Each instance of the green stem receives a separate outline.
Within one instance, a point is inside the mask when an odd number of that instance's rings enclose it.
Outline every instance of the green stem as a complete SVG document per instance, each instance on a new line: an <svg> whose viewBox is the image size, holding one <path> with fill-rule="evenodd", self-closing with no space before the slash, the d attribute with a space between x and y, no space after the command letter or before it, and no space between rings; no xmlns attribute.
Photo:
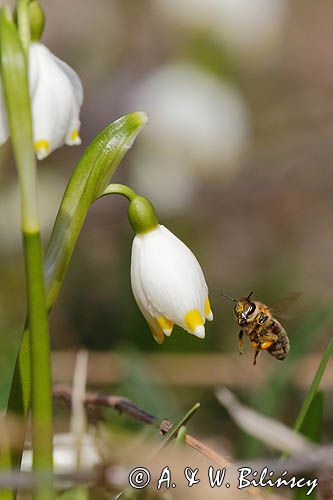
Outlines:
<svg viewBox="0 0 333 500"><path fill-rule="evenodd" d="M31 361L32 385L31 389L33 422L34 466L35 470L49 470L52 466L52 410L50 358L50 352L44 283L43 262L40 237L39 233L29 233L24 231L24 244L26 257L28 308L29 313L28 319L31 335Z"/></svg>
<svg viewBox="0 0 333 500"><path fill-rule="evenodd" d="M131 225L135 233L142 235L156 229L159 223L155 210L152 204L145 198L136 194L132 189L125 185L119 184L110 184L99 197L100 198L106 195L115 194L119 194L127 198L129 202L128 217Z"/></svg>
<svg viewBox="0 0 333 500"><path fill-rule="evenodd" d="M118 184L114 183L107 186L107 187L104 191L99 197L98 199L111 194L117 194L121 195L125 197L130 201L131 201L138 195L131 188L127 186L122 184Z"/></svg>
<svg viewBox="0 0 333 500"><path fill-rule="evenodd" d="M21 197L22 225L23 246L25 262L28 321L30 331L31 357L30 361L31 369L33 449L33 464L34 470L52 471L52 448L53 440L52 417L51 378L49 334L43 268L43 254L40 236L40 229L37 200L37 169L33 146L33 140L27 62L27 45L29 38L26 34L29 21L26 0L19 0L17 7L19 31L22 39L18 37L14 23L3 15L1 21L1 59L3 83L10 131L14 155L18 172ZM46 499L53 497L52 489L36 491L35 498ZM27 366L27 359L24 355L23 363ZM24 45L26 52L22 51ZM27 348L26 354L30 352Z"/></svg>

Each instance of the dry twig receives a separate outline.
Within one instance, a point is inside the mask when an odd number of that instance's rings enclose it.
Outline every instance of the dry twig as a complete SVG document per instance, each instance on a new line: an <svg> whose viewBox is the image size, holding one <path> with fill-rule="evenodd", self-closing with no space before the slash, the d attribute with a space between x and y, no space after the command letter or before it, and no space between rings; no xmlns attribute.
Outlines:
<svg viewBox="0 0 333 500"><path fill-rule="evenodd" d="M172 428L173 424L168 420L158 421L158 419L135 405L127 399L122 397L111 395L106 395L95 393L86 393L84 401L84 405L88 408L105 407L114 409L121 414L125 414L137 421L156 427L164 435ZM193 436L186 434L185 443L221 467L231 467L230 462ZM72 402L72 390L66 386L56 386L53 391L54 398L63 400L67 405L71 406Z"/></svg>

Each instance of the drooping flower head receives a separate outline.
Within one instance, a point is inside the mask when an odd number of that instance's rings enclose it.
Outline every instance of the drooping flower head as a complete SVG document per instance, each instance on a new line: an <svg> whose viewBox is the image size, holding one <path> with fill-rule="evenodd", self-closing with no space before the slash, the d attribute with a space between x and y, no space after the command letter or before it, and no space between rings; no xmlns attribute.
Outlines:
<svg viewBox="0 0 333 500"><path fill-rule="evenodd" d="M186 245L164 226L159 224L153 208L148 201L139 196L130 203L129 216L136 233L132 247L131 280L133 293L141 311L148 323L157 342L162 344L165 335L170 337L175 323L188 332L200 338L205 338L205 319L211 321L213 317L208 296L208 288L201 268L195 256ZM133 223L133 217L137 217L141 224ZM130 206L135 203L137 207Z"/></svg>
<svg viewBox="0 0 333 500"><path fill-rule="evenodd" d="M69 145L77 145L81 143L79 136L80 123L79 114L83 99L83 91L80 79L72 68L51 53L46 46L38 42L33 42L30 47L29 81L32 106L32 112L35 150L38 159L42 159L65 143Z"/></svg>

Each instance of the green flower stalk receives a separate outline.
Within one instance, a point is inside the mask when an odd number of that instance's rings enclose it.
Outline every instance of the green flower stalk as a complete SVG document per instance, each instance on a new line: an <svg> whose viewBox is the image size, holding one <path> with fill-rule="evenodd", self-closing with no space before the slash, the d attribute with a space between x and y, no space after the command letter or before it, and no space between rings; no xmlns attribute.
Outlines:
<svg viewBox="0 0 333 500"><path fill-rule="evenodd" d="M142 196L136 194L132 189L125 185L119 184L110 184L103 193L102 196L113 194L119 194L127 198L129 201L128 215L130 223L135 233L143 235L157 228L159 224L159 222L154 208L150 201Z"/></svg>
<svg viewBox="0 0 333 500"><path fill-rule="evenodd" d="M37 172L34 152L28 76L27 56L30 36L29 31L28 2L24 0L18 0L17 11L19 34L7 8L1 10L1 69L8 120L12 141L13 150L17 168L21 195L22 229L23 245L25 261L28 322L30 328L32 416L33 438L33 466L36 471L52 471L52 444L53 440L50 353L48 324L45 293L43 266L43 257L37 201ZM53 498L53 492L49 488L36 491L35 498Z"/></svg>

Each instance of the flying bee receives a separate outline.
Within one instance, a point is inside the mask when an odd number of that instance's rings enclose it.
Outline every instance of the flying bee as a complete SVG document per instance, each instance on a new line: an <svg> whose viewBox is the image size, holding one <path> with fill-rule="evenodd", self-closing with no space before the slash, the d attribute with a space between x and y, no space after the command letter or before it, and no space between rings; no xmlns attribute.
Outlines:
<svg viewBox="0 0 333 500"><path fill-rule="evenodd" d="M253 365L256 365L256 361L259 354L262 350L266 350L275 358L281 360L285 359L290 349L290 343L286 331L279 321L274 318L270 308L259 301L251 300L252 292L246 297L242 297L237 300L222 293L223 296L235 302L234 311L234 315L237 322L241 329L239 333L239 353L242 354L243 346L243 338L244 334L248 336L252 346L255 351Z"/></svg>

